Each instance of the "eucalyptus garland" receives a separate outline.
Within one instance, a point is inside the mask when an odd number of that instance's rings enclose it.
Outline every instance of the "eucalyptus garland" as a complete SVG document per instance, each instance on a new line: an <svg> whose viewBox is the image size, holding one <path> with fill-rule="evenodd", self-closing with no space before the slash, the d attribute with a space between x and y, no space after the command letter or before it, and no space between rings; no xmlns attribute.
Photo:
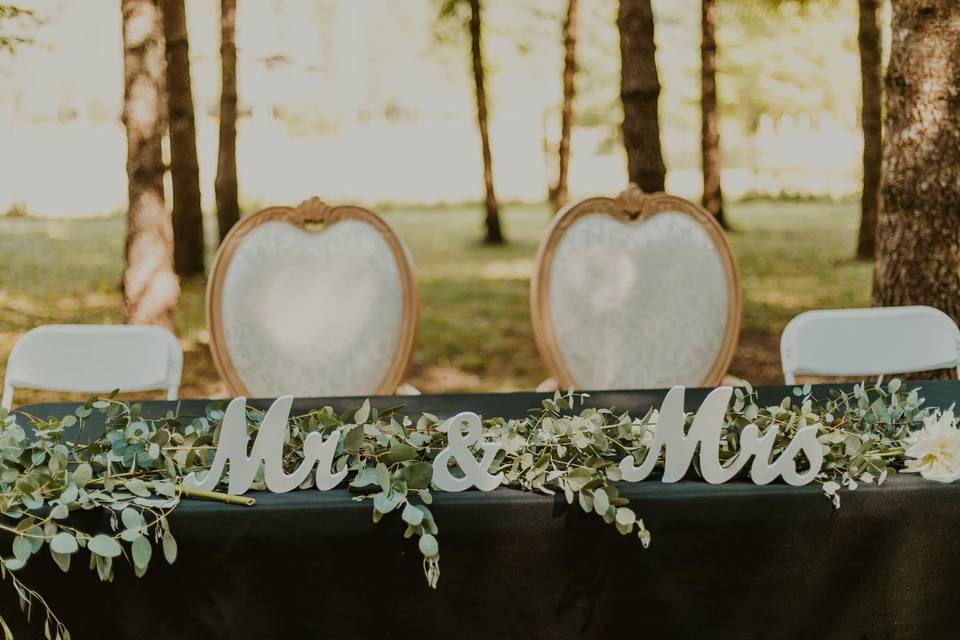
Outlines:
<svg viewBox="0 0 960 640"><path fill-rule="evenodd" d="M0 414L0 529L12 535L12 556L0 559L0 575L11 584L25 613L40 605L47 639L69 639L69 631L38 593L20 580L15 572L45 548L63 572L85 549L90 568L104 581L111 581L119 558L127 559L137 576L143 576L158 550L168 564L177 560L177 543L168 518L184 498L210 499L251 506L254 498L185 489L181 482L188 473L210 469L225 404L211 404L201 417L188 417L172 411L159 420L143 417L141 404L120 402L114 394L106 398L92 398L61 419L26 416L30 431L17 423L17 414ZM584 408L585 394L569 393L546 399L524 419L485 419L482 440L502 445L490 473L503 472L505 486L546 494L558 494L626 534L635 534L646 548L652 536L615 484L621 479L618 463L627 454L641 460L656 428L657 413L653 408L640 417L614 409ZM897 379L886 384L856 385L851 393L831 389L824 400L812 397L810 386L798 387L778 405L761 407L751 387L736 390L722 432L721 459L730 460L739 454L740 434L748 424L780 428L773 454L778 455L801 427L817 425L825 460L817 480L838 508L840 488L855 489L859 482L880 484L908 462L905 449L910 437L938 412L924 406L918 390L905 390ZM438 526L431 509L432 459L447 445L446 423L428 412L416 418L402 414L402 406L379 411L367 402L340 415L327 406L291 418L284 450L284 467L288 472L302 464L302 443L310 433L341 434L333 470L348 469L348 486L357 501L371 501L373 522L398 515L405 538L416 538L428 584L435 589L439 578ZM74 512L92 510L107 514L108 530L91 532L75 524ZM94 412L106 428L95 437L69 439L66 430L82 432ZM248 407L248 433L255 438L263 413ZM5 638L13 637L5 620L0 619ZM253 488L264 489L261 469ZM312 477L299 488L313 490Z"/></svg>

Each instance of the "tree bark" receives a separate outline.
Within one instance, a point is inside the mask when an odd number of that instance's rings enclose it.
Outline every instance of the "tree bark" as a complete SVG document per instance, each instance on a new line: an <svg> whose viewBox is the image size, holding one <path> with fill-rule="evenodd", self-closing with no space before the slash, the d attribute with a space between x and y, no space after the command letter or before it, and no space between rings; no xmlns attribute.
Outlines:
<svg viewBox="0 0 960 640"><path fill-rule="evenodd" d="M136 324L156 324L172 330L180 284L173 268L173 231L170 217L165 207L163 181L161 94L163 82L164 57L159 0L121 0L124 56L124 90L123 121L127 132L128 218L125 251L125 268L122 279L123 313L126 322Z"/></svg>
<svg viewBox="0 0 960 640"><path fill-rule="evenodd" d="M218 163L215 184L219 237L221 242L239 218L239 210L236 159L236 135L237 101L236 69L237 59L235 39L235 20L237 0L221 0L221 44L220 51L222 78L219 130Z"/></svg>
<svg viewBox="0 0 960 640"><path fill-rule="evenodd" d="M567 10L563 30L564 49L563 88L563 94L560 141L559 146L559 166L557 183L552 191L552 198L554 211L558 211L565 206L568 200L568 179L570 155L570 144L573 121L573 102L575 95L576 54L577 34L577 14L578 0L568 0Z"/></svg>
<svg viewBox="0 0 960 640"><path fill-rule="evenodd" d="M620 0L617 22L620 38L621 62L621 98L624 114L622 129L628 161L628 179L647 193L664 191L666 169L661 151L658 105L660 86L656 67L653 13L650 0Z"/></svg>
<svg viewBox="0 0 960 640"><path fill-rule="evenodd" d="M882 117L881 113L882 83L881 0L859 0L859 26L858 39L861 69L862 106L861 119L864 143L862 163L863 177L861 208L861 223L858 237L857 254L858 259L872 260L875 256L877 211L881 176L882 154Z"/></svg>
<svg viewBox="0 0 960 640"><path fill-rule="evenodd" d="M471 41L471 55L477 106L477 115L482 147L486 216L485 220L486 230L485 242L491 244L502 244L504 240L499 217L498 206L494 189L492 161L488 127L487 100L485 89L485 73L482 55L481 24L481 7L480 0L469 0L470 10L469 30Z"/></svg>
<svg viewBox="0 0 960 640"><path fill-rule="evenodd" d="M711 213L725 229L727 225L724 217L720 167L720 141L717 108L716 75L717 63L717 48L715 36L717 13L717 0L701 0L702 17L701 64L701 143L703 186L702 204L707 211Z"/></svg>
<svg viewBox="0 0 960 640"><path fill-rule="evenodd" d="M182 277L200 274L204 272L204 246L194 114L190 73L188 40L184 0L163 0L163 20L166 49L166 83L170 142L171 170L173 193L174 264L177 274Z"/></svg>
<svg viewBox="0 0 960 640"><path fill-rule="evenodd" d="M892 47L886 79L887 106L873 296L875 305L925 304L939 308L960 322L960 174L957 169L960 165L960 4L954 0L893 0Z"/></svg>

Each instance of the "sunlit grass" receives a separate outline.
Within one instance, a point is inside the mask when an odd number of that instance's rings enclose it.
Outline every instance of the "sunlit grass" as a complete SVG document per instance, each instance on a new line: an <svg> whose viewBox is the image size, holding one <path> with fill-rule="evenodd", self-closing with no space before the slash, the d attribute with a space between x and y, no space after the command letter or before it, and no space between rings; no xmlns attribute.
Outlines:
<svg viewBox="0 0 960 640"><path fill-rule="evenodd" d="M538 243L549 219L544 206L505 206L504 223L510 242L505 248L481 245L482 217L479 207L453 206L429 209L394 208L383 214L408 244L415 262L420 289L420 327L409 381L427 392L531 389L548 375L538 356L530 324L528 281ZM857 203L794 203L757 201L730 204L728 216L735 230L731 237L740 268L744 299L742 336L731 372L759 384L781 381L778 348L779 333L790 317L808 308L868 305L871 265L851 261L858 219ZM82 221L0 218L0 359L3 363L18 336L35 325L57 322L119 322L124 222L122 216ZM204 324L203 281L184 282L177 327L185 350L183 398L225 394L209 354ZM59 397L26 391L17 393L17 402Z"/></svg>

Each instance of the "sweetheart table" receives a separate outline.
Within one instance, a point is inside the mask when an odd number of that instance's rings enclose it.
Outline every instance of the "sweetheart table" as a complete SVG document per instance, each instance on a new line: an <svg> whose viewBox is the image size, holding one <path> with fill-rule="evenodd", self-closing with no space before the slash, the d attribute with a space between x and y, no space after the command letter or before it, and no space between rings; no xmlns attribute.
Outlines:
<svg viewBox="0 0 960 640"><path fill-rule="evenodd" d="M143 579L124 561L110 584L80 565L63 574L46 553L36 556L20 574L29 586L38 587L76 638L339 638L394 637L523 638L703 637L718 638L873 638L956 637L956 595L960 582L960 484L941 484L899 474L880 487L869 485L842 492L841 508L835 510L819 486L755 485L744 481L712 486L694 479L667 485L656 480L620 485L653 536L649 549L558 497L501 488L491 492L435 493L433 506L441 543L441 576L437 590L426 587L415 542L403 539L399 516L372 524L370 504L353 501L347 490L254 493L255 507L187 500L169 517L180 548L175 565L154 561ZM443 417L466 409L487 416L517 417L538 406L545 393L377 397L374 406L405 404L407 414L427 411ZM665 390L593 392L587 405L627 409L638 414L661 403ZM948 407L960 397L960 381L917 382L929 404ZM38 625L24 627L14 595L4 584L0 610L20 638L32 638ZM340 411L360 404L359 398L297 399L293 413L328 403ZM39 417L66 415L76 404L39 404L21 408ZM758 388L762 402L775 403L791 392L789 387ZM163 415L175 402L144 402L144 415ZM181 401L181 413L201 415L208 401ZM689 389L685 400L694 411L709 390ZM266 409L270 400L250 402Z"/></svg>

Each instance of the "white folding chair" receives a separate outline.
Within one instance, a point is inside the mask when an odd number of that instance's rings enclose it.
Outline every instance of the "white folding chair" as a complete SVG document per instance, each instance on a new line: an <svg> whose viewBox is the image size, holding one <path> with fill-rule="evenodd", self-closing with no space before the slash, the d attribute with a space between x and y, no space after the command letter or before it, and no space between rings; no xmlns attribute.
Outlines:
<svg viewBox="0 0 960 640"><path fill-rule="evenodd" d="M30 330L18 340L8 358L1 407L11 409L15 387L67 392L104 393L117 389L126 392L166 389L168 400L177 399L181 379L183 356L179 343L173 334L161 327L141 325L45 325Z"/></svg>
<svg viewBox="0 0 960 640"><path fill-rule="evenodd" d="M537 346L552 379L537 388L619 389L668 387L673 385L714 386L723 382L740 332L740 288L734 255L722 229L712 215L694 203L664 193L646 194L633 185L615 198L592 197L558 212L540 246L531 287L531 314Z"/></svg>
<svg viewBox="0 0 960 640"><path fill-rule="evenodd" d="M401 384L411 356L415 338L418 300L412 262L404 244L384 220L368 209L350 205L330 206L313 197L296 207L271 207L246 217L233 227L220 246L207 283L207 316L211 350L217 369L233 395L272 397L290 393L301 397L417 393L411 386Z"/></svg>
<svg viewBox="0 0 960 640"><path fill-rule="evenodd" d="M796 375L839 376L865 376L926 371L956 367L960 376L960 330L952 319L940 310L925 306L905 306L811 311L799 314L789 322L782 333L780 346L785 382L794 385Z"/></svg>

